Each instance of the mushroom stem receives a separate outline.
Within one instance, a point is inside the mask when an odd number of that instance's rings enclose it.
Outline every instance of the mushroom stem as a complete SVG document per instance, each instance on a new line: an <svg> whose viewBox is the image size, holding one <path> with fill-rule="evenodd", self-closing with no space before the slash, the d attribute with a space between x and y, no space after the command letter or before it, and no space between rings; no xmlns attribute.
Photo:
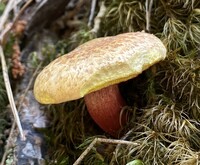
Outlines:
<svg viewBox="0 0 200 165"><path fill-rule="evenodd" d="M126 122L127 120L126 114L121 111L123 106L125 106L125 102L121 95L119 90L118 85L112 85L110 86L102 89L88 94L84 97L88 111L91 116L93 119L99 126L101 128L106 132L115 137L119 136L119 131Z"/></svg>

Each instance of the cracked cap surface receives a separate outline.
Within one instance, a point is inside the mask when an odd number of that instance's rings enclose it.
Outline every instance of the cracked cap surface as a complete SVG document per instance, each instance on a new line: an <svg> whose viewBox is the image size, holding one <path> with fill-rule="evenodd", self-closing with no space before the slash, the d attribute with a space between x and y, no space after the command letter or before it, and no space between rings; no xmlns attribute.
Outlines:
<svg viewBox="0 0 200 165"><path fill-rule="evenodd" d="M97 38L87 42L81 45L69 53L59 57L53 61L42 70L35 80L34 91L35 98L41 103L46 104L55 104L80 98L89 93L95 91L113 84L119 83L135 77L156 63L162 60L166 57L166 49L161 40L154 35L142 32L131 32L109 37Z"/></svg>

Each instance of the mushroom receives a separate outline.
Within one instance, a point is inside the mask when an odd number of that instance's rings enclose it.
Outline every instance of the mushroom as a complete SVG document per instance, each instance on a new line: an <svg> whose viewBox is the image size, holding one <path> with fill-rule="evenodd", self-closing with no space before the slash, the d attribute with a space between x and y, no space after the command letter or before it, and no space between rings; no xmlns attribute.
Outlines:
<svg viewBox="0 0 200 165"><path fill-rule="evenodd" d="M126 114L121 112L122 107L126 104L120 93L117 84L124 81L134 78L148 68L166 57L166 49L162 42L156 37L154 35L143 32L129 32L131 33L126 33L115 36L97 38L87 42L65 55L59 57L46 66L36 78L34 86L34 94L36 99L43 104L56 104L84 97L87 108L94 121L106 132L115 137L118 135L119 131L126 122Z"/></svg>

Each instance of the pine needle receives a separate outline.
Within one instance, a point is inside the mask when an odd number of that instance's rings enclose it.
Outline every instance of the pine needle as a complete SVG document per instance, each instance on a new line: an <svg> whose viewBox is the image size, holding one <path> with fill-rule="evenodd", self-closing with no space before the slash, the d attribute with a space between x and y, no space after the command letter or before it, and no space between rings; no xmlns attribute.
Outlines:
<svg viewBox="0 0 200 165"><path fill-rule="evenodd" d="M4 55L2 45L4 39L5 41L6 34L11 30L15 23L19 18L20 16L32 1L33 0L29 0L22 8L19 13L14 20L13 24L10 26L8 26L4 31L4 26L6 21L9 16L10 11L12 10L15 4L15 0L10 0L7 5L3 14L1 17L0 22L0 29L1 33L0 40L1 43L0 48L0 55L2 66L3 76L8 97L11 107L12 113L13 111L14 118L19 130L22 140L25 140L25 136L23 132L23 131L19 117L18 113L13 96L13 95L9 79L7 66L6 64L5 57Z"/></svg>
<svg viewBox="0 0 200 165"><path fill-rule="evenodd" d="M22 127L20 121L17 109L16 108L15 102L14 100L12 91L9 79L8 74L7 68L4 55L2 47L0 45L0 55L2 67L3 74L5 85L7 92L8 97L10 104L14 117L16 123L18 127L22 140L25 140L25 135L24 135Z"/></svg>

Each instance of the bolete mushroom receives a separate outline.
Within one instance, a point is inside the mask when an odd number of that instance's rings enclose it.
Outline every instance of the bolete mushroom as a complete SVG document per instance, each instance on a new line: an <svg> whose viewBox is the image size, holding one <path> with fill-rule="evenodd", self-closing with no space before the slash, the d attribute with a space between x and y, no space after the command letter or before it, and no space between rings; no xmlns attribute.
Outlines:
<svg viewBox="0 0 200 165"><path fill-rule="evenodd" d="M124 81L134 78L148 68L166 57L166 49L162 42L156 37L154 35L143 32L131 32L109 37L97 38L83 44L67 54L59 57L53 61L41 71L35 81L34 88L34 93L35 97L40 103L47 104L55 104L77 99L84 97L88 111L95 122L106 132L114 136L117 136L119 130L126 121L126 114L120 112L125 103L125 102L120 94L117 84Z"/></svg>

